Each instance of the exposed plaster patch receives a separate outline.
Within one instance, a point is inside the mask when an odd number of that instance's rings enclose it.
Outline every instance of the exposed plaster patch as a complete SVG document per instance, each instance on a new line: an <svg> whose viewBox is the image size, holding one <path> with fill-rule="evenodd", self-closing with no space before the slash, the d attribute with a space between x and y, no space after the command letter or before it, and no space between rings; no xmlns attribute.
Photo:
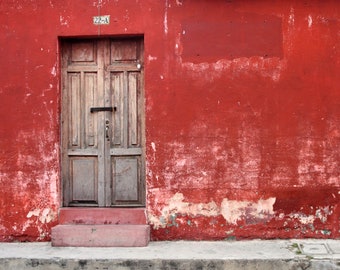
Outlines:
<svg viewBox="0 0 340 270"><path fill-rule="evenodd" d="M56 70L56 66L53 66L50 72L53 77L55 77L57 73Z"/></svg>
<svg viewBox="0 0 340 270"><path fill-rule="evenodd" d="M329 206L326 207L318 208L315 212L314 216L313 214L307 215L301 212L289 214L289 218L293 219L297 219L301 224L306 225L313 225L314 221L317 219L319 219L321 223L326 223L328 219L328 215L329 216L333 214L333 211L331 211Z"/></svg>
<svg viewBox="0 0 340 270"><path fill-rule="evenodd" d="M184 215L193 217L198 216L215 216L219 215L220 211L218 207L215 202L203 203L199 203L197 204L188 202L184 202L184 197L182 193L176 193L169 201L167 206L162 209L160 218L149 214L149 221L156 229L161 227L164 228L169 224L173 223L173 219L178 215Z"/></svg>
<svg viewBox="0 0 340 270"><path fill-rule="evenodd" d="M51 221L55 220L56 214L54 211L48 208L45 208L41 213L41 215L39 217L39 221L44 224L46 223L50 223Z"/></svg>
<svg viewBox="0 0 340 270"><path fill-rule="evenodd" d="M59 20L61 25L68 26L69 22L68 23L68 18L66 18L61 15L60 14Z"/></svg>
<svg viewBox="0 0 340 270"><path fill-rule="evenodd" d="M311 15L308 15L307 22L308 20L308 27L311 28L313 23L313 20Z"/></svg>
<svg viewBox="0 0 340 270"><path fill-rule="evenodd" d="M151 142L151 145L153 152L156 152L156 146L154 142Z"/></svg>
<svg viewBox="0 0 340 270"><path fill-rule="evenodd" d="M295 8L291 7L289 17L288 23L292 26L294 26L295 20L294 9Z"/></svg>
<svg viewBox="0 0 340 270"><path fill-rule="evenodd" d="M26 217L28 218L37 217L40 222L44 224L49 223L55 220L56 216L56 212L49 208L44 208L43 210L39 209L35 209L31 211L29 211ZM27 224L27 221L26 223L26 227L30 226L30 224Z"/></svg>
<svg viewBox="0 0 340 270"><path fill-rule="evenodd" d="M259 200L258 202L244 201L237 201L225 199L222 201L221 208L221 213L228 223L235 224L239 221L246 218L252 218L264 220L269 220L274 214L273 207L277 198L269 198L265 200Z"/></svg>
<svg viewBox="0 0 340 270"><path fill-rule="evenodd" d="M157 57L156 56L148 55L147 60L148 58L148 62L156 61L157 59Z"/></svg>
<svg viewBox="0 0 340 270"><path fill-rule="evenodd" d="M164 228L170 224L174 225L174 219L179 215L183 215L191 217L196 217L200 216L211 217L222 215L229 224L237 224L238 221L243 219L247 216L256 219L267 220L271 218L274 213L273 206L276 200L275 198L271 198L264 200L259 200L258 202L242 201L236 201L225 199L222 202L220 207L213 201L206 203L192 203L184 201L184 195L181 193L176 193L173 197L169 199L168 204L161 211L161 215L157 217L149 213L148 219L155 229Z"/></svg>
<svg viewBox="0 0 340 270"><path fill-rule="evenodd" d="M29 218L31 218L33 216L38 217L40 213L40 209L34 209L36 210L29 211L26 217Z"/></svg>
<svg viewBox="0 0 340 270"><path fill-rule="evenodd" d="M164 19L163 23L164 27L164 32L166 36L168 33L168 0L166 0L165 3L165 8Z"/></svg>

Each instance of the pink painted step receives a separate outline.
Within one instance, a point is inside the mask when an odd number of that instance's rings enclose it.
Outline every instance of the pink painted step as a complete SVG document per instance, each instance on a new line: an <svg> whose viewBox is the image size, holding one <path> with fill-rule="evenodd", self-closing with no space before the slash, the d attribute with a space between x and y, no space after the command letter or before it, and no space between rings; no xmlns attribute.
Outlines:
<svg viewBox="0 0 340 270"><path fill-rule="evenodd" d="M73 207L75 208L61 208L59 212L59 224L81 224L85 225L102 224L147 224L145 208L79 208Z"/></svg>
<svg viewBox="0 0 340 270"><path fill-rule="evenodd" d="M147 246L149 242L150 228L148 225L58 225L52 228L52 246L67 247L67 246L80 247L138 247Z"/></svg>
<svg viewBox="0 0 340 270"><path fill-rule="evenodd" d="M145 208L81 208L75 207L73 208L61 208L59 211L59 225L52 228L52 246L96 247L131 247L148 246L150 235L150 227L147 223Z"/></svg>

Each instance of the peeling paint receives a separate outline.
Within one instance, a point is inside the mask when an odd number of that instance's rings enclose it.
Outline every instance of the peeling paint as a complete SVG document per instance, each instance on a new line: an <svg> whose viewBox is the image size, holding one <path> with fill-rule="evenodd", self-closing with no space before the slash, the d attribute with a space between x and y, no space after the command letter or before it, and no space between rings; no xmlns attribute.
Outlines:
<svg viewBox="0 0 340 270"><path fill-rule="evenodd" d="M311 28L313 23L312 15L308 15L308 20L307 18L308 22L308 27Z"/></svg>
<svg viewBox="0 0 340 270"><path fill-rule="evenodd" d="M164 30L164 34L167 35L168 33L168 9L169 3L168 5L168 0L166 0L165 3L164 22L163 20Z"/></svg>
<svg viewBox="0 0 340 270"><path fill-rule="evenodd" d="M40 209L36 209L31 211L27 214L27 216L25 217L30 218L33 216L38 217L40 213Z"/></svg>
<svg viewBox="0 0 340 270"><path fill-rule="evenodd" d="M177 193L168 201L168 205L163 208L159 217L149 214L149 220L155 229L164 228L170 224L173 224L174 218L178 215L183 215L189 217L196 217L200 216L209 217L214 217L222 215L228 224L235 224L239 221L246 218L254 218L260 220L268 220L274 216L273 206L275 202L275 198L271 198L264 200L259 200L258 202L242 201L236 201L224 199L219 207L214 201L207 203L192 203L184 201L184 195L181 193Z"/></svg>
<svg viewBox="0 0 340 270"><path fill-rule="evenodd" d="M151 142L151 145L153 152L156 152L156 146L154 142Z"/></svg>
<svg viewBox="0 0 340 270"><path fill-rule="evenodd" d="M236 76L242 74L242 73L247 74L255 73L266 78L268 78L275 82L279 82L281 74L286 68L286 61L278 58L273 58L254 57L250 58L237 58L230 60L222 59L214 63L200 63L198 64L187 62L182 63L183 70L192 71L194 72L190 75L209 81L213 81L221 77L226 72L227 72Z"/></svg>
<svg viewBox="0 0 340 270"><path fill-rule="evenodd" d="M242 219L249 218L253 218L263 220L267 220L273 217L274 213L273 208L276 198L269 198L265 200L259 200L258 202L242 201L231 201L227 199L223 199L221 206L221 213L228 223L235 224Z"/></svg>

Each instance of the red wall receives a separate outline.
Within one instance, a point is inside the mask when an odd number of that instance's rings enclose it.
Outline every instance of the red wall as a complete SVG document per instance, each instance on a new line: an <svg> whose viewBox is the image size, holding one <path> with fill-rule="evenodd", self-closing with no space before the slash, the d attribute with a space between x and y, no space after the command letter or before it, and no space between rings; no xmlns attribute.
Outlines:
<svg viewBox="0 0 340 270"><path fill-rule="evenodd" d="M194 239L322 237L333 238L340 237L339 227L340 169L340 139L339 24L340 5L338 1L269 1L125 0L56 0L16 1L0 1L0 57L1 61L0 84L0 241L26 240L33 241L49 240L51 227L57 224L57 212L60 205L60 84L58 37L73 36L112 36L126 34L144 34L145 51L146 140L147 178L147 209L153 240ZM100 27L93 25L92 17L99 14L111 16L111 23Z"/></svg>

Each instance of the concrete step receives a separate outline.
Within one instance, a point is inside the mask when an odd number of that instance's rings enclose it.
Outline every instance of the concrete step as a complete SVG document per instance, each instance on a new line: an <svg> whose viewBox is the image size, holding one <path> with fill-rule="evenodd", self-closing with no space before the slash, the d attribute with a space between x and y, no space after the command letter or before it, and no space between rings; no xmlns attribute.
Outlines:
<svg viewBox="0 0 340 270"><path fill-rule="evenodd" d="M146 216L146 212L145 208L86 208L75 207L71 208L61 208L59 211L59 224L80 224L84 225L103 224L147 224Z"/></svg>
<svg viewBox="0 0 340 270"><path fill-rule="evenodd" d="M52 228L52 246L65 247L137 247L148 246L150 235L150 227L146 225L85 225L73 224L75 225L58 225Z"/></svg>
<svg viewBox="0 0 340 270"><path fill-rule="evenodd" d="M67 246L80 247L129 247L148 246L150 235L150 227L147 225L146 212L145 208L81 208L75 207L73 208L61 208L59 212L59 225L53 228L51 234L52 242L52 246L67 247Z"/></svg>

